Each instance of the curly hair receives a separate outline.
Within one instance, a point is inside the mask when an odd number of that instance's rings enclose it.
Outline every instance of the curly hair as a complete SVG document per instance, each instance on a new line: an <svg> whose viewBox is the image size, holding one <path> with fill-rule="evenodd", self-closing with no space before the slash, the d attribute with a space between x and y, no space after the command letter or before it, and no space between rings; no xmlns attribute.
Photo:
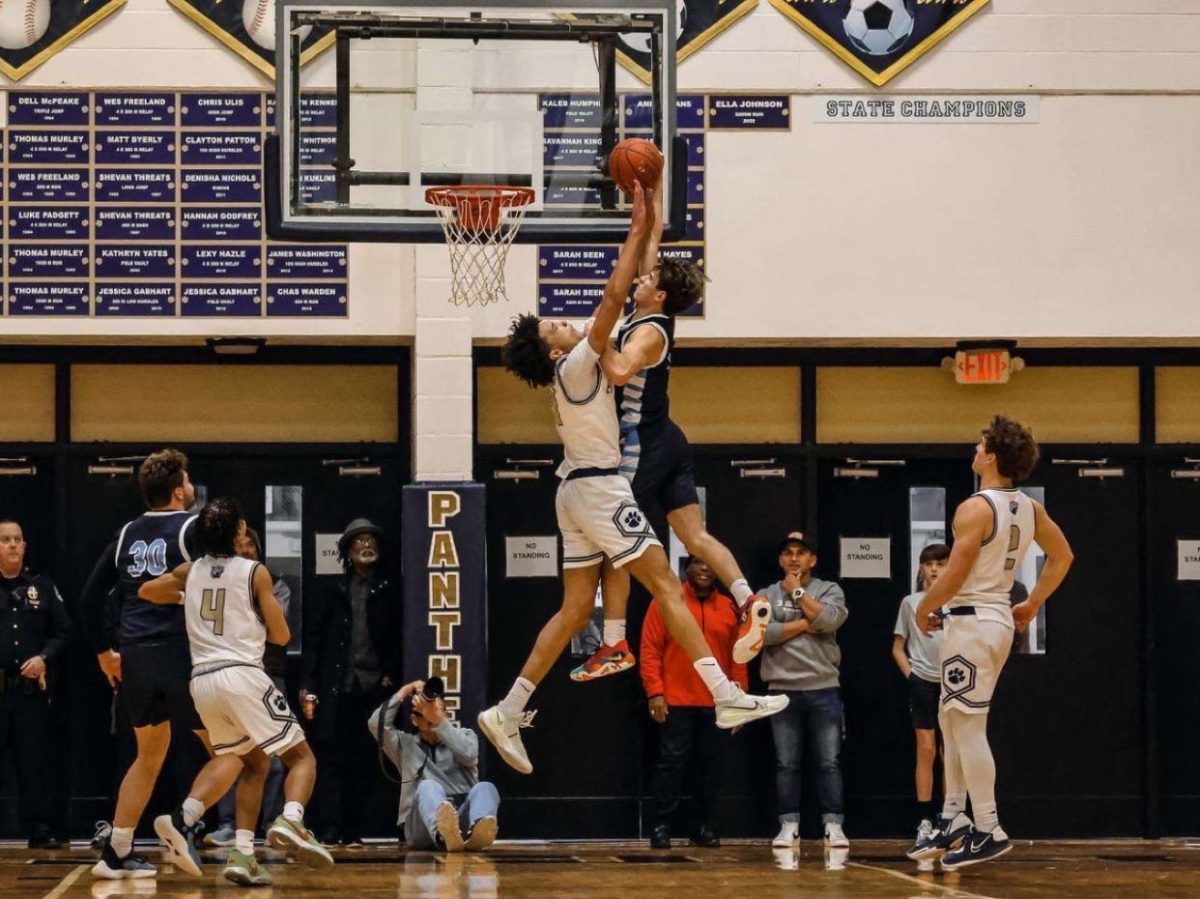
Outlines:
<svg viewBox="0 0 1200 899"><path fill-rule="evenodd" d="M235 545L240 523L243 518L240 506L234 498L225 496L217 498L209 502L201 509L196 523L198 543L202 551L213 556L235 556Z"/></svg>
<svg viewBox="0 0 1200 899"><path fill-rule="evenodd" d="M188 459L184 453L176 449L167 448L151 454L143 461L138 474L139 487L145 504L152 509L159 508L170 503L174 490L182 486L188 465Z"/></svg>
<svg viewBox="0 0 1200 899"><path fill-rule="evenodd" d="M526 382L530 387L537 388L549 386L553 382L555 368L550 356L550 347L539 332L540 319L535 314L522 314L513 320L508 337L502 348L501 357L506 369Z"/></svg>
<svg viewBox="0 0 1200 899"><path fill-rule="evenodd" d="M671 258L664 258L659 261L657 288L665 293L663 308L665 314L673 316L685 311L703 298L707 279L700 267L694 263Z"/></svg>
<svg viewBox="0 0 1200 899"><path fill-rule="evenodd" d="M1040 450L1031 430L1018 422L997 414L986 429L982 431L985 451L996 456L997 470L1001 476L1017 482L1026 480L1039 460Z"/></svg>

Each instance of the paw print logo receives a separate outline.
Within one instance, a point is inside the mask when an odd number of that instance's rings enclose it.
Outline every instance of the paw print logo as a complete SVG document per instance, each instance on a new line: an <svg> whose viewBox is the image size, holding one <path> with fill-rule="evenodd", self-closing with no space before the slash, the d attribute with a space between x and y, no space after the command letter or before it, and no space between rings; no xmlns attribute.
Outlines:
<svg viewBox="0 0 1200 899"><path fill-rule="evenodd" d="M642 528L643 520L641 514L635 509L631 509L624 512L623 521L626 527L631 530Z"/></svg>
<svg viewBox="0 0 1200 899"><path fill-rule="evenodd" d="M280 712L285 712L287 708L286 700L282 694L276 694L273 700L276 710Z"/></svg>
<svg viewBox="0 0 1200 899"><path fill-rule="evenodd" d="M960 668L954 668L947 673L947 680L952 684L957 685L963 682L966 678L966 673Z"/></svg>

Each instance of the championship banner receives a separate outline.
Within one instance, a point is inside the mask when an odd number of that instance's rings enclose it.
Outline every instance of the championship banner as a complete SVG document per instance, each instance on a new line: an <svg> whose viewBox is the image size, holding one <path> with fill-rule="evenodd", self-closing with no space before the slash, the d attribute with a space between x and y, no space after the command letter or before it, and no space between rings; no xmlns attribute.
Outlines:
<svg viewBox="0 0 1200 899"><path fill-rule="evenodd" d="M725 30L754 9L759 0L677 0L676 38L676 63L681 62L700 50ZM621 65L645 83L651 82L649 37L634 42L620 37L617 42L617 59Z"/></svg>
<svg viewBox="0 0 1200 899"><path fill-rule="evenodd" d="M167 0L170 4L271 79L275 78L275 0ZM312 30L310 26L303 26L309 33L302 39L301 64L305 64L333 44L335 36L331 28Z"/></svg>
<svg viewBox="0 0 1200 899"><path fill-rule="evenodd" d="M125 0L11 0L0 4L0 70L10 81L19 81L67 46L125 5Z"/></svg>
<svg viewBox="0 0 1200 899"><path fill-rule="evenodd" d="M445 682L445 704L452 718L469 723L486 707L487 659L487 599L485 514L485 486L472 483L414 484L402 488L403 658L404 683L437 675Z"/></svg>
<svg viewBox="0 0 1200 899"><path fill-rule="evenodd" d="M882 86L930 50L984 7L990 0L770 0L771 4L874 85Z"/></svg>

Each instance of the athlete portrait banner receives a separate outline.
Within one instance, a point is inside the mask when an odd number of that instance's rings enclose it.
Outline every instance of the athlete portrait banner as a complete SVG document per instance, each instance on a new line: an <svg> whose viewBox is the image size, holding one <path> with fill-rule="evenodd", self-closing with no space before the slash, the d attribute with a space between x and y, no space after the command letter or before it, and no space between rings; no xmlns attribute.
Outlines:
<svg viewBox="0 0 1200 899"><path fill-rule="evenodd" d="M934 47L987 5L990 0L770 0L771 4L875 86L882 86Z"/></svg>
<svg viewBox="0 0 1200 899"><path fill-rule="evenodd" d="M445 682L445 703L453 718L469 723L486 707L487 647L487 600L485 516L485 488L482 484L457 483L421 484L402 487L403 665L405 683L438 675Z"/></svg>
<svg viewBox="0 0 1200 899"><path fill-rule="evenodd" d="M270 78L275 78L275 0L167 0L170 4L234 52ZM305 34L301 44L301 61L302 65L333 44L335 37L331 29L314 29L304 25Z"/></svg>
<svg viewBox="0 0 1200 899"><path fill-rule="evenodd" d="M125 5L125 0L8 0L0 4L0 70L10 81L19 81L67 46Z"/></svg>

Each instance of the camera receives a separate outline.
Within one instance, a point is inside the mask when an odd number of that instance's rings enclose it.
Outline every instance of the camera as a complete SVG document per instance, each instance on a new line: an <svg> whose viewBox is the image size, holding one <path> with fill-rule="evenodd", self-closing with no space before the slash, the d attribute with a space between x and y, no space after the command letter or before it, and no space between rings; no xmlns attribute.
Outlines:
<svg viewBox="0 0 1200 899"><path fill-rule="evenodd" d="M445 687L443 679L437 676L433 676L426 680L420 694L425 701L432 701L445 695Z"/></svg>

